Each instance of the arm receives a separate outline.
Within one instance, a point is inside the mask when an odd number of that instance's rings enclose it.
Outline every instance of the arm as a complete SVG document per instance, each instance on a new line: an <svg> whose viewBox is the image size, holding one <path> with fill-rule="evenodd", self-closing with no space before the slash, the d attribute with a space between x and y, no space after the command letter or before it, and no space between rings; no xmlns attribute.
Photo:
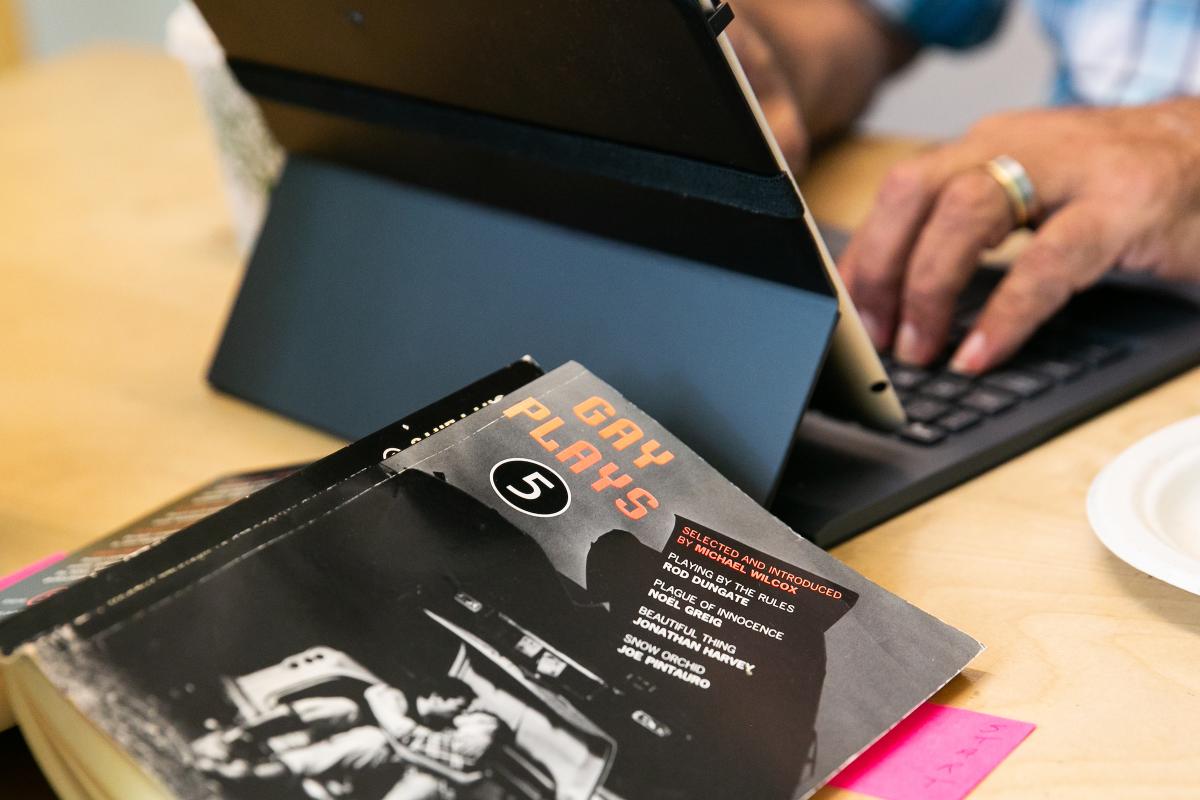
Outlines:
<svg viewBox="0 0 1200 800"><path fill-rule="evenodd" d="M847 128L866 106L877 88L887 77L908 62L918 49L915 40L858 0L741 0L736 6L739 17L730 28L731 39L765 112L769 123L790 163L799 171L807 161L810 144L829 137Z"/></svg>
<svg viewBox="0 0 1200 800"><path fill-rule="evenodd" d="M398 739L404 739L418 726L409 715L409 704L406 696L400 690L385 684L377 684L364 690L364 697L381 728L391 737Z"/></svg>

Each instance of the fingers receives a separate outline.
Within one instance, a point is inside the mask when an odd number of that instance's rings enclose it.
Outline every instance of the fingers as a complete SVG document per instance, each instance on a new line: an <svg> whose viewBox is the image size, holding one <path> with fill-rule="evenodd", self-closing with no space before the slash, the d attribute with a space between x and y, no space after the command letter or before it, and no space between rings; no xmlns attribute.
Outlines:
<svg viewBox="0 0 1200 800"><path fill-rule="evenodd" d="M906 363L924 365L935 359L942 351L953 321L957 300L976 268L981 251L999 243L1013 227L1012 211L1002 187L982 169L973 169L954 176L939 195L927 221L919 233L909 261L902 294L899 328L894 350L897 358Z"/></svg>
<svg viewBox="0 0 1200 800"><path fill-rule="evenodd" d="M894 167L886 177L866 221L854 235L839 264L841 274L876 346L882 350L891 347L898 322L901 294L910 254L939 194L951 178L986 159L979 156L970 144L960 143L924 154Z"/></svg>
<svg viewBox="0 0 1200 800"><path fill-rule="evenodd" d="M1122 248L1123 236L1115 221L1108 219L1106 206L1080 202L1065 207L1042 225L1033 241L1018 257L1007 275L990 297L974 328L951 360L951 369L966 374L977 374L992 368L1011 356L1039 326L1063 306L1073 294L1092 284L1117 262Z"/></svg>

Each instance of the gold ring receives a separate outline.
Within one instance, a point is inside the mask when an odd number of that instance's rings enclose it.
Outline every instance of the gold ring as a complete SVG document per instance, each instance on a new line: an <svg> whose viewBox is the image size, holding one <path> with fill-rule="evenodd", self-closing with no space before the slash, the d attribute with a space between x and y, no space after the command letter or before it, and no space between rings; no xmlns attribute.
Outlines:
<svg viewBox="0 0 1200 800"><path fill-rule="evenodd" d="M1031 180L1025 168L1011 156L1002 155L985 162L984 167L988 173L1004 190L1015 219L1016 227L1025 227L1036 212L1036 194Z"/></svg>

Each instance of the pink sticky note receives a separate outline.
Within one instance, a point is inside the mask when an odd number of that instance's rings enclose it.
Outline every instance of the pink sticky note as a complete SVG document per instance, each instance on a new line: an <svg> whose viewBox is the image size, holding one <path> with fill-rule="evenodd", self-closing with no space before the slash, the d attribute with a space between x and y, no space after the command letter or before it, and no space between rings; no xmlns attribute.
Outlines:
<svg viewBox="0 0 1200 800"><path fill-rule="evenodd" d="M961 800L1005 759L1036 727L1032 724L956 708L925 703L830 781L831 785L887 800Z"/></svg>
<svg viewBox="0 0 1200 800"><path fill-rule="evenodd" d="M5 576L0 577L0 592L29 577L51 566L65 558L67 554L63 552L57 552Z"/></svg>

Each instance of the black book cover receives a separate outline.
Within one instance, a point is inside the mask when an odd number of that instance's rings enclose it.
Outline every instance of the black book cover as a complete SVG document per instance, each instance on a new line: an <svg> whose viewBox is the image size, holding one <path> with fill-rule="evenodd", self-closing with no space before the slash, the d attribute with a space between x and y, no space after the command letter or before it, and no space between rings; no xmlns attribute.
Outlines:
<svg viewBox="0 0 1200 800"><path fill-rule="evenodd" d="M300 503L272 519L272 536L230 558L212 562L169 594L135 593L117 613L88 614L21 649L85 715L175 796L190 798L627 798L783 798L807 795L960 671L981 648L977 642L872 584L781 524L650 419L577 364L569 364L380 463L353 472L319 503Z"/></svg>

